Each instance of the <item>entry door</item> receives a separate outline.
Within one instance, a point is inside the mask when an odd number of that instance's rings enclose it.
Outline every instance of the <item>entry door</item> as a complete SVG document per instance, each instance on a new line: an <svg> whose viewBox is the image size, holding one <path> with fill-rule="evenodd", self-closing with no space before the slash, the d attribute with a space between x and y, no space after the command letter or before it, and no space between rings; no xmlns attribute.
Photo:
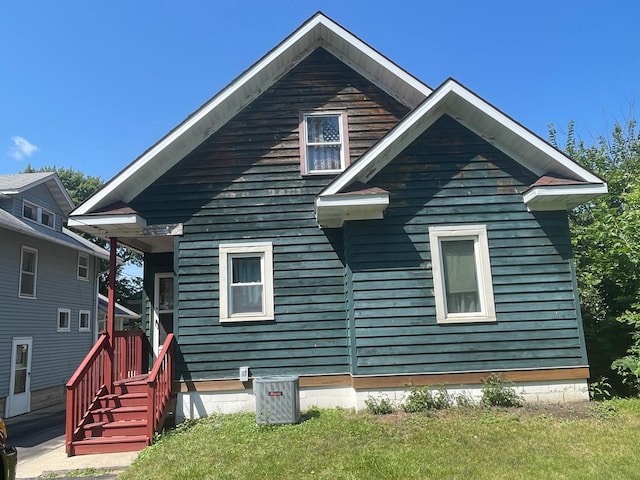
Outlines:
<svg viewBox="0 0 640 480"><path fill-rule="evenodd" d="M159 273L155 275L154 316L154 322L153 339L154 353L157 358L160 352L168 334L173 332L174 296L174 278L173 273Z"/></svg>
<svg viewBox="0 0 640 480"><path fill-rule="evenodd" d="M11 367L9 395L7 399L6 412L6 417L10 417L26 413L30 411L30 386L31 366L32 344L32 337L24 338L13 338L12 344Z"/></svg>

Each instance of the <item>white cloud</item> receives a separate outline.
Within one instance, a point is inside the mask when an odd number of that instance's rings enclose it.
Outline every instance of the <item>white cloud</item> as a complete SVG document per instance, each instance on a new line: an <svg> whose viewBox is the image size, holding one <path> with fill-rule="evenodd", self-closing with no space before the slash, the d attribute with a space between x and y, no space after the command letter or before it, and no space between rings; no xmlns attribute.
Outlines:
<svg viewBox="0 0 640 480"><path fill-rule="evenodd" d="M22 160L31 156L37 151L38 151L38 147L30 142L24 138L19 136L13 136L12 139L13 144L10 150L9 155L17 160Z"/></svg>

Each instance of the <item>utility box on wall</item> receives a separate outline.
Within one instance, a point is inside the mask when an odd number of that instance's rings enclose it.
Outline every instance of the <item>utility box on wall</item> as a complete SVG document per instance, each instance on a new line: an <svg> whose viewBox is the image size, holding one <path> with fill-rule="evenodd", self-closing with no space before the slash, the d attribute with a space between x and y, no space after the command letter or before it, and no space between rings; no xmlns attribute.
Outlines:
<svg viewBox="0 0 640 480"><path fill-rule="evenodd" d="M256 424L290 424L297 423L300 418L299 383L298 376L293 375L291 376L278 376L255 378L253 382L253 387L256 398Z"/></svg>

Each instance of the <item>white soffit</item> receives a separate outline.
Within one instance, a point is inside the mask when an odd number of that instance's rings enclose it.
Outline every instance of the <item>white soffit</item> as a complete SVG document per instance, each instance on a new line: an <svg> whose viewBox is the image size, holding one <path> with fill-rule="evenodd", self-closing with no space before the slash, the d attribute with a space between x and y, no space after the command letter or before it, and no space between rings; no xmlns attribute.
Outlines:
<svg viewBox="0 0 640 480"><path fill-rule="evenodd" d="M84 215L118 201L129 202L248 105L317 47L323 47L396 98L406 102L408 107L413 108L431 93L431 89L321 13L317 13L297 30L242 74L113 178L98 192L77 208L71 215Z"/></svg>
<svg viewBox="0 0 640 480"><path fill-rule="evenodd" d="M447 114L540 177L549 172L589 183L604 184L603 180L579 165L557 149L452 79L449 79L434 91L425 101L402 120L398 125L323 191L320 196L337 194L344 188L356 181L367 183L386 165L444 114Z"/></svg>

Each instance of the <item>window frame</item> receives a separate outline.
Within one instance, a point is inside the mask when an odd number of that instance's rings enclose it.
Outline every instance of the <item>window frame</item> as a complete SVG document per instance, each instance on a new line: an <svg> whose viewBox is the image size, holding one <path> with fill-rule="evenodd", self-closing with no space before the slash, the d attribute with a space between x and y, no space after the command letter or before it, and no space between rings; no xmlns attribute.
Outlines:
<svg viewBox="0 0 640 480"><path fill-rule="evenodd" d="M429 227L429 236L431 255L436 314L437 323L445 324L450 323L496 322L495 305L486 225L458 225L456 226L435 226ZM447 312L446 292L441 243L448 240L474 240L474 252L480 308L478 312L451 313Z"/></svg>
<svg viewBox="0 0 640 480"><path fill-rule="evenodd" d="M67 308L57 308L56 329L57 332L69 332L71 328L71 310ZM66 314L67 320L67 327L62 327L60 322L61 318L61 314Z"/></svg>
<svg viewBox="0 0 640 480"><path fill-rule="evenodd" d="M269 242L258 242L254 243L219 244L219 319L221 323L230 322L269 321L274 320L273 254L273 244ZM233 259L249 256L261 256L261 276L263 288L263 312L235 313L230 312L231 298L230 290L232 286L230 272Z"/></svg>
<svg viewBox="0 0 640 480"><path fill-rule="evenodd" d="M26 219L40 224L48 228L55 229L56 219L56 215L55 213L36 204L27 200L23 199L22 210L22 217ZM32 218L32 216L25 215L25 209L27 206L34 212L35 218ZM51 221L45 223L43 219L45 213L50 220Z"/></svg>
<svg viewBox="0 0 640 480"><path fill-rule="evenodd" d="M77 275L77 280L87 281L89 280L90 262L88 253L78 252ZM81 275L81 268L86 269L86 275ZM81 264L81 259L86 259L86 266Z"/></svg>
<svg viewBox="0 0 640 480"><path fill-rule="evenodd" d="M88 310L79 310L78 317L78 331L83 332L90 331L91 321L91 312ZM86 315L86 326L83 326L83 322L82 321L83 315Z"/></svg>
<svg viewBox="0 0 640 480"><path fill-rule="evenodd" d="M339 173L345 170L350 165L348 126L348 117L346 111L326 110L321 111L303 112L300 113L299 131L300 143L300 167L302 175L329 175ZM308 156L307 152L309 146L318 146L336 144L330 142L313 144L309 145L307 142L307 117L328 116L338 117L339 128L341 140L340 145L340 168L328 170L310 170L307 160Z"/></svg>
<svg viewBox="0 0 640 480"><path fill-rule="evenodd" d="M38 260L38 250L27 246L21 246L20 268L19 283L18 297L28 299L37 299L37 282ZM27 294L23 293L23 276L25 273L33 276L33 294ZM35 257L34 262L34 271L32 272L26 271L23 269L24 265L24 256L25 252L33 253Z"/></svg>

